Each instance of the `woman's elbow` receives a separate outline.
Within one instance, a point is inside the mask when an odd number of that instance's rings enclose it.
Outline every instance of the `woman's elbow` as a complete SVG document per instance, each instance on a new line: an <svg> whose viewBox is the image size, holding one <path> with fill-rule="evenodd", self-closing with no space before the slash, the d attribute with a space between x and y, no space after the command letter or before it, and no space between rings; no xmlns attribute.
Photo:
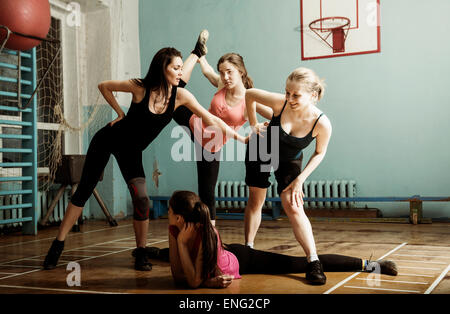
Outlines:
<svg viewBox="0 0 450 314"><path fill-rule="evenodd" d="M195 289L199 288L201 285L203 281L200 279L195 279L193 280L189 280L188 283L189 287Z"/></svg>
<svg viewBox="0 0 450 314"><path fill-rule="evenodd" d="M106 87L106 86L105 82L100 82L98 85L98 89L101 91L105 89Z"/></svg>

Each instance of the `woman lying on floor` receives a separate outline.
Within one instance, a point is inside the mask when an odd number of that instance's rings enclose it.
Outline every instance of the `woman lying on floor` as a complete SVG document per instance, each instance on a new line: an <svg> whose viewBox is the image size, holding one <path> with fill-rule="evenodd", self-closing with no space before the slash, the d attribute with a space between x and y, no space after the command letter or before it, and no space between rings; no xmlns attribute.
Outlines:
<svg viewBox="0 0 450 314"><path fill-rule="evenodd" d="M279 274L306 273L308 263L306 257L299 257L257 250L241 244L222 244L219 234L210 221L209 210L207 206L201 202L199 196L189 191L175 191L169 201L169 249L147 248L148 257L166 261L170 261L172 274L176 283L186 283L193 288L203 287L220 288L225 288L231 284L234 279L239 279L244 274ZM382 274L397 276L397 269L395 263L389 260L373 261L347 256L332 254L319 255L325 272L349 272L354 271L371 272L375 271Z"/></svg>

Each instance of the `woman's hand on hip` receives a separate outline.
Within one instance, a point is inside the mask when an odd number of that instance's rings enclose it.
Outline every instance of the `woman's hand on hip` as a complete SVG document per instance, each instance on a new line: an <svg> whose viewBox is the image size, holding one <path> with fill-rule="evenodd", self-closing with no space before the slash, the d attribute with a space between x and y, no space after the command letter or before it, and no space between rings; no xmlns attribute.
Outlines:
<svg viewBox="0 0 450 314"><path fill-rule="evenodd" d="M110 124L110 126L112 126L121 120L126 116L124 115L122 116L120 116L108 124Z"/></svg>

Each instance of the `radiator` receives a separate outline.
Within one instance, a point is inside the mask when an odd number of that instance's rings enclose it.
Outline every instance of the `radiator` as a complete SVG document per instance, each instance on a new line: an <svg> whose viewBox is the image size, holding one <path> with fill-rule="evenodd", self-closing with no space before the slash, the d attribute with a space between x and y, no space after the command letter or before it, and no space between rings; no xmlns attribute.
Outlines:
<svg viewBox="0 0 450 314"><path fill-rule="evenodd" d="M7 195L5 196L0 196L0 205L4 206L11 205L22 204L22 195ZM22 218L22 209L13 209L11 210L0 210L0 220L6 220L13 219ZM0 230L6 229L9 228L14 228L22 226L22 222L18 223L6 224L0 224Z"/></svg>
<svg viewBox="0 0 450 314"><path fill-rule="evenodd" d="M58 189L50 189L49 191L43 192L38 192L38 213L37 217L41 219L46 215L48 207L56 195ZM48 223L58 223L62 221L65 211L65 209L69 201L70 189L67 189L63 195L58 202L52 214L49 218ZM0 205L13 205L22 203L22 195L9 195L5 196L0 196ZM0 219L9 219L22 218L22 209L12 209L10 210L4 210L0 211ZM21 223L15 223L11 224L0 225L0 230L19 227L23 224Z"/></svg>
<svg viewBox="0 0 450 314"><path fill-rule="evenodd" d="M356 182L352 180L320 180L318 181L306 181L303 187L304 193L306 198L333 198L356 197ZM249 194L247 185L242 181L219 181L215 189L215 197L248 197ZM304 208L327 208L331 209L348 208L354 208L355 206L354 202L315 202L309 201L304 203ZM246 205L246 201L216 201L216 209L244 209ZM267 198L279 197L277 190L278 182L274 182L268 189L267 194ZM272 209L272 202L266 201L262 209Z"/></svg>

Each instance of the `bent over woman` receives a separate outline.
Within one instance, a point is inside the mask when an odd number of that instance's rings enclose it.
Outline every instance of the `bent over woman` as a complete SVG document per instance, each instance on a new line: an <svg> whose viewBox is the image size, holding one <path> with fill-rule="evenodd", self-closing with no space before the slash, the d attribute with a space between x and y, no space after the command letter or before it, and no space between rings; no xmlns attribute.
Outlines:
<svg viewBox="0 0 450 314"><path fill-rule="evenodd" d="M55 267L63 250L66 236L80 215L86 202L92 193L111 155L116 158L122 174L131 194L134 209L133 218L133 224L137 247L135 265L136 270L150 271L152 266L148 261L144 249L146 245L150 202L147 194L145 176L142 160L142 152L158 135L171 120L174 112L179 106L185 106L203 118L204 122L209 125L215 125L225 132L233 134L235 139L245 143L246 139L239 135L221 120L204 109L190 92L185 89L176 89L182 77L182 69L183 65L181 53L174 48L163 48L157 52L153 58L145 78L122 81L106 81L99 84L99 88L105 99L118 114L118 118L113 121L98 131L91 140L87 153L80 183L67 208L56 238L51 245L43 265L45 269L51 269ZM123 112L113 95L113 91L132 93L132 102L127 114Z"/></svg>

